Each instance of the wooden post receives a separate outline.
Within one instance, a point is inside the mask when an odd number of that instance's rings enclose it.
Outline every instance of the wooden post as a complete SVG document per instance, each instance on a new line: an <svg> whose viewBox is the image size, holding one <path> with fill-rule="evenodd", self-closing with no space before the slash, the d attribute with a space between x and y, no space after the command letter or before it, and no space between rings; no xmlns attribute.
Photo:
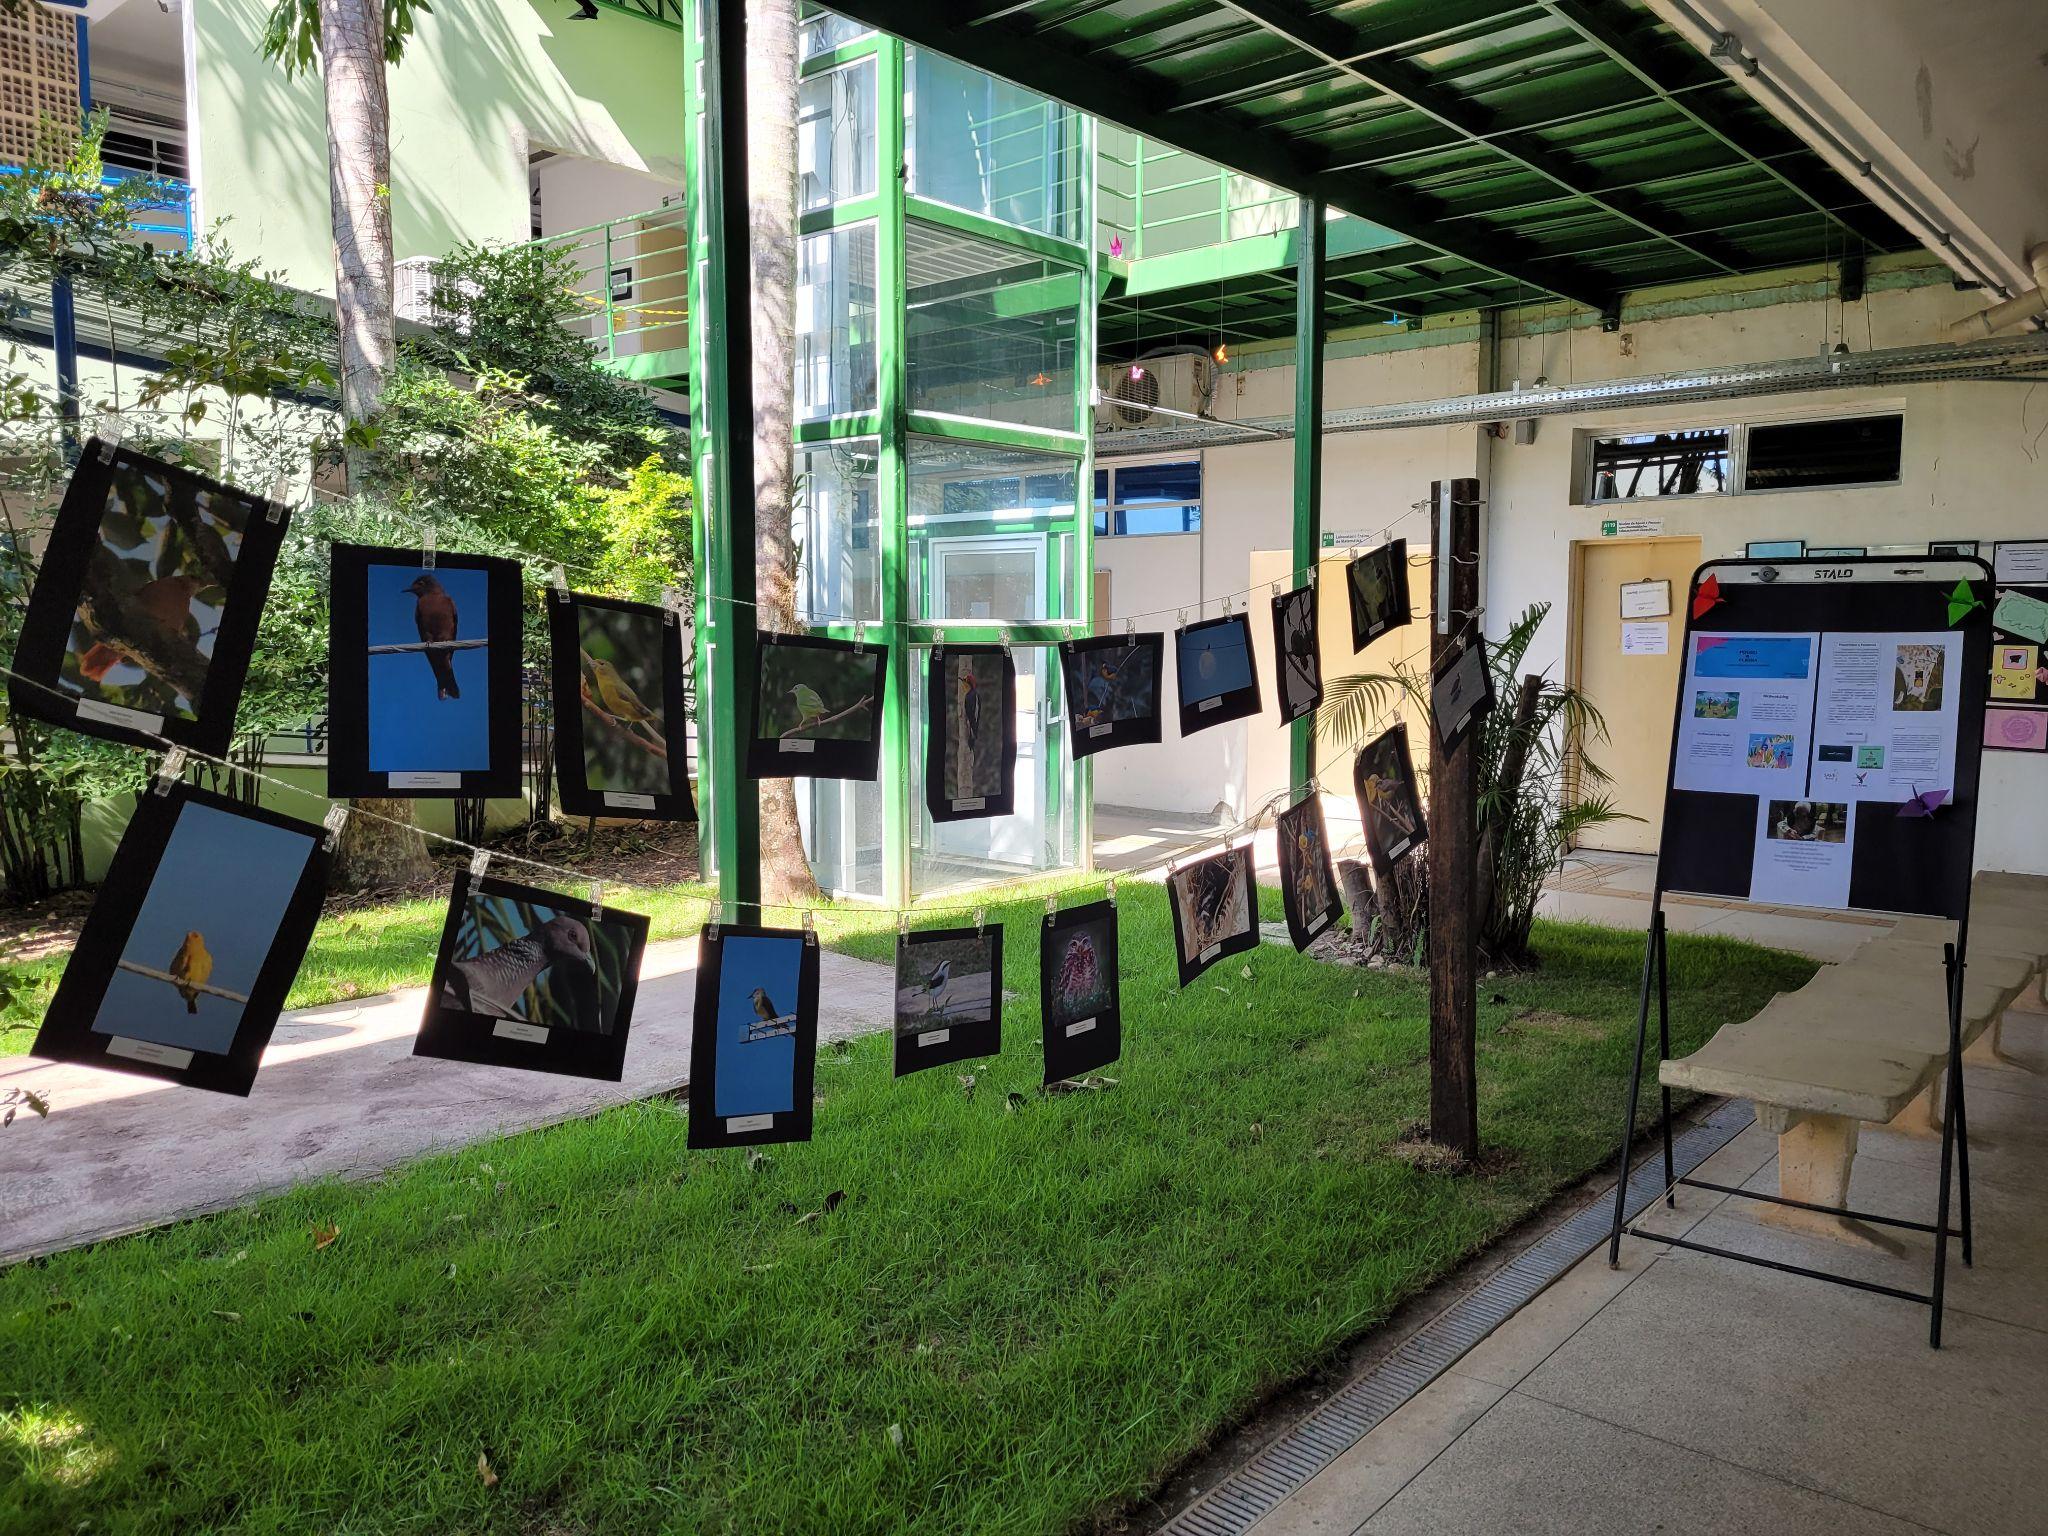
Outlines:
<svg viewBox="0 0 2048 1536"><path fill-rule="evenodd" d="M1455 752L1446 754L1433 721L1430 728L1429 889L1430 1015L1430 1138L1469 1161L1478 1154L1476 1075L1476 1005L1477 725L1467 731ZM1431 653L1432 667L1461 635L1468 615L1479 607L1478 480L1463 478L1431 485L1431 505L1435 526L1432 550L1433 603Z"/></svg>

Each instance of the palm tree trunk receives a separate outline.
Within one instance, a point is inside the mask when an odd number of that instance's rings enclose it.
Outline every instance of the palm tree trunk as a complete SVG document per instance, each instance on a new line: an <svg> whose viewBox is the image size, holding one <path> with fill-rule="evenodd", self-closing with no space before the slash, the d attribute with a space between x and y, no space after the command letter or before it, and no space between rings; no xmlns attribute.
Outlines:
<svg viewBox="0 0 2048 1536"><path fill-rule="evenodd" d="M795 287L797 239L797 0L747 0L748 177L751 252L757 613L759 628L773 632L797 630L793 428ZM762 896L769 901L810 900L819 892L802 846L793 779L760 782L760 857Z"/></svg>
<svg viewBox="0 0 2048 1536"><path fill-rule="evenodd" d="M377 412L395 356L393 244L389 192L391 169L388 89L384 51L384 0L318 0L329 159L330 211L334 253L344 422L352 428ZM387 820L351 815L340 844L336 876L341 885L362 889L403 885L430 871L423 842L413 827L410 801L365 799L356 808ZM362 489L372 450L344 439L344 457L349 487Z"/></svg>

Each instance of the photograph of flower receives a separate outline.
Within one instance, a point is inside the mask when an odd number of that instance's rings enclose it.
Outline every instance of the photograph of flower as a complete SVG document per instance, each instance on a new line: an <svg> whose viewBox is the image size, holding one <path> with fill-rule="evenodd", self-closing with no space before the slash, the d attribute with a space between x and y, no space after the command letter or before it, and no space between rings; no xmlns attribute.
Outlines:
<svg viewBox="0 0 2048 1536"><path fill-rule="evenodd" d="M1311 583L1273 598L1272 604L1276 663L1279 675L1279 705L1283 725L1313 712L1323 702L1323 680L1320 654L1316 584Z"/></svg>
<svg viewBox="0 0 2048 1536"><path fill-rule="evenodd" d="M1406 725L1396 725L1360 749L1354 764L1354 786L1360 809L1368 852L1376 877L1391 871L1395 862L1427 839L1427 831L1417 793Z"/></svg>
<svg viewBox="0 0 2048 1536"><path fill-rule="evenodd" d="M1013 775L1017 752L1015 664L1006 648L999 646L941 646L931 650L925 679L929 713L925 777L927 809L935 823L1010 815L1014 805Z"/></svg>
<svg viewBox="0 0 2048 1536"><path fill-rule="evenodd" d="M1258 713L1261 704L1251 641L1249 615L1233 614L1181 627L1175 634L1176 668L1181 734L1186 737L1204 728Z"/></svg>
<svg viewBox="0 0 2048 1536"><path fill-rule="evenodd" d="M285 522L284 508L131 449L113 448L96 440L88 445L69 484L23 624L12 669L31 681L11 684L14 705L22 714L138 745L157 735L210 752L225 752Z"/></svg>
<svg viewBox="0 0 2048 1536"><path fill-rule="evenodd" d="M1277 815L1276 830L1280 884L1290 937L1298 951L1304 949L1334 923L1343 911L1319 795L1314 794Z"/></svg>
<svg viewBox="0 0 2048 1536"><path fill-rule="evenodd" d="M1251 849L1247 844L1170 870L1167 881L1175 932L1179 980L1183 988L1221 958L1256 947L1259 942L1256 902L1253 889Z"/></svg>
<svg viewBox="0 0 2048 1536"><path fill-rule="evenodd" d="M814 933L738 925L712 925L700 934L689 1095L688 1146L698 1148L809 1140L811 1133L817 1023L819 957Z"/></svg>
<svg viewBox="0 0 2048 1536"><path fill-rule="evenodd" d="M1116 1060L1121 1050L1116 909L1112 902L1100 901L1047 915L1041 928L1040 975L1045 1083L1051 1083L1091 1071Z"/></svg>
<svg viewBox="0 0 2048 1536"><path fill-rule="evenodd" d="M1060 646L1062 675L1069 706L1069 742L1075 759L1118 746L1158 742L1161 738L1160 681L1164 647L1164 634L1150 632L1063 641Z"/></svg>
<svg viewBox="0 0 2048 1536"><path fill-rule="evenodd" d="M1408 585L1408 559L1405 539L1396 539L1352 559L1345 568L1355 650L1362 650L1373 639L1411 621L1411 610Z"/></svg>
<svg viewBox="0 0 2048 1536"><path fill-rule="evenodd" d="M648 819L690 821L697 817L687 771L687 724L684 707L681 627L676 614L661 607L557 590L548 599L552 660L556 769L564 812L582 816L632 815Z"/></svg>
<svg viewBox="0 0 2048 1536"><path fill-rule="evenodd" d="M759 658L748 771L754 778L801 777L875 779L887 648L808 635L763 634L758 634Z"/></svg>
<svg viewBox="0 0 2048 1536"><path fill-rule="evenodd" d="M905 932L899 936L896 956L895 1075L899 1077L922 1068L996 1054L1000 1048L1002 925Z"/></svg>

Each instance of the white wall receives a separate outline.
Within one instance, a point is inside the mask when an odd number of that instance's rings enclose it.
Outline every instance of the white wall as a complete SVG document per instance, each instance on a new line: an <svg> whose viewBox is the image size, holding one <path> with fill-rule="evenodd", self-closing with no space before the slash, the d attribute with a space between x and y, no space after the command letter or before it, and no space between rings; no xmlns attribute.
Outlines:
<svg viewBox="0 0 2048 1536"><path fill-rule="evenodd" d="M539 190L539 222L542 235L558 234L657 209L667 197L675 197L680 205L682 185L630 168L568 155L558 155L534 166L531 175Z"/></svg>

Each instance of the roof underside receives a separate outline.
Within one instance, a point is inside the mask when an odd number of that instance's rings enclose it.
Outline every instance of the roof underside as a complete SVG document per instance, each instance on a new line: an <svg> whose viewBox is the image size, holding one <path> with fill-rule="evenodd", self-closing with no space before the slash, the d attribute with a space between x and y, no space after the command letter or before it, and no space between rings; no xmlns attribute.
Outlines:
<svg viewBox="0 0 2048 1536"><path fill-rule="evenodd" d="M1330 262L1326 295L1330 328L1552 298L1612 311L1625 291L1912 247L1913 239L1636 0L960 0L837 0L832 8L1134 130L1378 224L1400 241ZM1270 270L1138 298L1111 290L1102 318L1103 349L1194 339L1253 339L1289 333L1294 319L1291 273Z"/></svg>

